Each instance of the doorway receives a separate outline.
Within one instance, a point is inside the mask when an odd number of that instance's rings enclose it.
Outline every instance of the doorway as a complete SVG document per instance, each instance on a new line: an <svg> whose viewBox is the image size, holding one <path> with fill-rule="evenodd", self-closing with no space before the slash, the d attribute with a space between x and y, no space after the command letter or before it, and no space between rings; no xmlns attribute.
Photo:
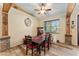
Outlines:
<svg viewBox="0 0 79 59"><path fill-rule="evenodd" d="M77 35L78 45L79 47L79 14L77 17Z"/></svg>

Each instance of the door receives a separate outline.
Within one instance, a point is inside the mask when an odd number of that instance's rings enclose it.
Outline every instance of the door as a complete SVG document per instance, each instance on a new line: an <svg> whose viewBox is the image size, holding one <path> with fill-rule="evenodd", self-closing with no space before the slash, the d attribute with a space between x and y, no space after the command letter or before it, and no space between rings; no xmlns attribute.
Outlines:
<svg viewBox="0 0 79 59"><path fill-rule="evenodd" d="M79 14L77 17L77 34L78 44L79 46Z"/></svg>

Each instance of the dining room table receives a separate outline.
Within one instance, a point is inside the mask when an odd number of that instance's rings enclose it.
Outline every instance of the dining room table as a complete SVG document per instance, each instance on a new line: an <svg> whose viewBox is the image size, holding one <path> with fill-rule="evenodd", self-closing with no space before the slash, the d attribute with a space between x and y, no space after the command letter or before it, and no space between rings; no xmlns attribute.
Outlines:
<svg viewBox="0 0 79 59"><path fill-rule="evenodd" d="M40 48L42 44L45 40L45 34L43 34L38 36L32 37L32 43L36 44L38 47L39 56L41 53L40 49L41 50Z"/></svg>

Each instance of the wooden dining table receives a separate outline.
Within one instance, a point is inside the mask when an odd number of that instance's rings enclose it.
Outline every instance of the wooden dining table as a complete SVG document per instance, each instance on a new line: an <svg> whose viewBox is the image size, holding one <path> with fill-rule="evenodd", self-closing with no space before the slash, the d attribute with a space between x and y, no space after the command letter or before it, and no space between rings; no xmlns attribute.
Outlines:
<svg viewBox="0 0 79 59"><path fill-rule="evenodd" d="M42 44L45 40L45 34L42 34L42 35L34 37L32 37L32 42L36 44L37 44L39 53L40 56L41 52L40 50L42 50L40 48Z"/></svg>

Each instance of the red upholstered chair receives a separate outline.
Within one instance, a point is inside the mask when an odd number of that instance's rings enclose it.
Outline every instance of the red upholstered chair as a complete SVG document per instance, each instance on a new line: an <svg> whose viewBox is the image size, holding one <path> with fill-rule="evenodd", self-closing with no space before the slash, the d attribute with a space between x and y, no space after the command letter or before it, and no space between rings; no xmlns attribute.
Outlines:
<svg viewBox="0 0 79 59"><path fill-rule="evenodd" d="M25 36L26 42L27 40L26 49L26 56L28 54L28 50L31 50L32 51L31 55L33 56L34 50L36 49L37 51L38 46L32 43L32 37L30 36Z"/></svg>
<svg viewBox="0 0 79 59"><path fill-rule="evenodd" d="M47 33L45 36L45 40L42 44L42 46L44 49L44 56L46 53L46 47L49 51L50 47L51 41L51 34Z"/></svg>

